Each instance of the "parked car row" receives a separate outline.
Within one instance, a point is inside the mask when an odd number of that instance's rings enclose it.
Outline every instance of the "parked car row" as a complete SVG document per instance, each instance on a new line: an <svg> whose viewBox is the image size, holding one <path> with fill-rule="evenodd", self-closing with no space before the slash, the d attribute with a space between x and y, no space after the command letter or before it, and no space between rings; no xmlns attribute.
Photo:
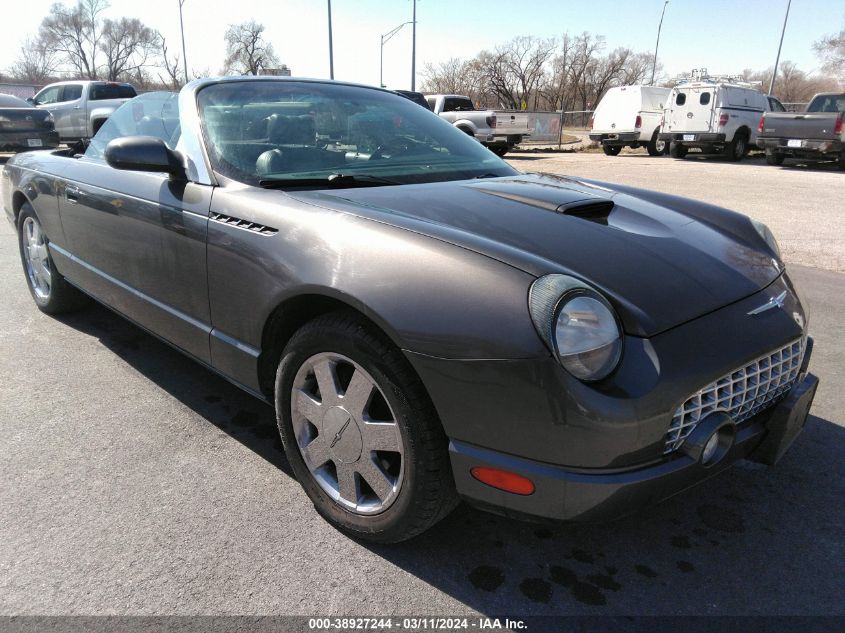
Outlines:
<svg viewBox="0 0 845 633"><path fill-rule="evenodd" d="M616 157L624 147L645 147L650 155L657 156L668 152L673 158L684 159L691 148L699 148L702 152L720 154L731 160L740 161L752 146L765 150L768 164L781 165L787 157L807 159L835 159L845 170L845 93L828 93L816 95L803 113L789 113L777 99L763 94L751 86L719 81L697 81L682 84L671 89L651 86L624 86L610 89L600 101L591 120L589 139L600 144L605 154Z"/></svg>
<svg viewBox="0 0 845 633"><path fill-rule="evenodd" d="M43 148L55 148L62 142L71 142L92 137L118 107L138 94L131 84L101 81L65 81L47 85L33 97L24 100L12 95L0 94L0 151L11 152Z"/></svg>

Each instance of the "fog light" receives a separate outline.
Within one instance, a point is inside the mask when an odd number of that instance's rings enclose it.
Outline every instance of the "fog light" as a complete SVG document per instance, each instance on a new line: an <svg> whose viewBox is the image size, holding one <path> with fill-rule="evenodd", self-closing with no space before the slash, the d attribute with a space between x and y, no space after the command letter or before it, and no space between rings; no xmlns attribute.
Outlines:
<svg viewBox="0 0 845 633"><path fill-rule="evenodd" d="M701 457L701 462L705 464L709 463L716 453L719 446L719 432L717 431L711 435L704 447Z"/></svg>

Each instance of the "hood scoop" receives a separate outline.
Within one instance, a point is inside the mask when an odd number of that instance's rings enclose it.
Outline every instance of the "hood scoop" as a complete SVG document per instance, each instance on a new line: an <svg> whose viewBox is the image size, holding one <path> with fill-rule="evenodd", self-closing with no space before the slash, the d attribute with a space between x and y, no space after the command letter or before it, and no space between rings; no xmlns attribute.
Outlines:
<svg viewBox="0 0 845 633"><path fill-rule="evenodd" d="M614 207L614 202L607 198L590 192L562 186L526 187L524 182L511 180L497 183L486 183L482 186L473 187L484 193L522 204L590 221L604 226L608 226L608 217Z"/></svg>
<svg viewBox="0 0 845 633"><path fill-rule="evenodd" d="M615 205L613 201L609 200L583 200L562 204L556 208L556 212L565 215L580 218L604 226L608 226L608 217L613 210Z"/></svg>

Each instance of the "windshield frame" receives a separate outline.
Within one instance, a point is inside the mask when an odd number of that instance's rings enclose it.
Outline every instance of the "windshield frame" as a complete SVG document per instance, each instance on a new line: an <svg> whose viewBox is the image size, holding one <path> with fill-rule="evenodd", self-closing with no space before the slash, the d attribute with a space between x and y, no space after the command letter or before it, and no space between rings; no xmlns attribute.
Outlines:
<svg viewBox="0 0 845 633"><path fill-rule="evenodd" d="M466 180L481 177L517 175L521 173L487 150L478 142L439 117L405 97L385 89L333 81L278 78L241 77L206 83L197 87L194 94L198 125L205 155L212 172L220 183L228 181L258 187L261 180L298 177L315 182L302 187L309 189L327 189L328 185L317 185L316 181L341 172L345 176L358 176L365 178L395 179L401 184ZM268 87L274 85L280 87L280 98L287 92L313 92L316 97L322 95L326 103L331 102L332 91L337 91L335 96L339 100L356 96L364 101L373 95L378 95L374 101L387 100L400 111L405 107L409 113L419 113L425 117L434 117L424 122L435 126L435 135L445 135L448 140L470 145L469 155L476 151L476 156L465 161L454 160L459 154L450 154L451 163L436 165L433 169L413 160L402 162L394 160L388 164L379 165L379 161L362 160L352 165L338 165L328 168L259 174L257 170L247 172L227 162L220 155L210 132L205 107L221 104L203 100L213 89L245 83L262 84ZM417 173L394 174L390 169L397 167L412 170L417 167ZM264 102L244 100L243 104ZM353 186L351 178L348 185Z"/></svg>

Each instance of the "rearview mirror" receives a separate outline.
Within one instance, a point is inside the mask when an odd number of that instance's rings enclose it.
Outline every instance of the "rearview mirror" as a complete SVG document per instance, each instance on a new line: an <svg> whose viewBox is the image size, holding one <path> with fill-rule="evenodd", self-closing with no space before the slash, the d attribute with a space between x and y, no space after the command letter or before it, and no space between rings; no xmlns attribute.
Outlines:
<svg viewBox="0 0 845 633"><path fill-rule="evenodd" d="M162 172L170 174L173 178L185 179L184 159L180 153L172 149L162 140L156 137L148 136L130 136L112 140L107 145L104 153L107 164L116 169L124 170L150 172Z"/></svg>

